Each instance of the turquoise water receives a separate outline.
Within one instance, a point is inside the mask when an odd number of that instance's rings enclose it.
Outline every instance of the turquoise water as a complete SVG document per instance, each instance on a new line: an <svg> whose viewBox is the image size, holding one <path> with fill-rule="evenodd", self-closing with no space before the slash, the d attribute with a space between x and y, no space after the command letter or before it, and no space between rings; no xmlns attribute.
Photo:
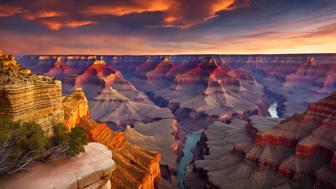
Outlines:
<svg viewBox="0 0 336 189"><path fill-rule="evenodd" d="M186 166L191 163L191 162L193 159L193 155L192 150L196 145L199 140L200 140L201 134L200 132L192 132L186 136L185 142L183 148L183 156L180 160L178 167L178 170L177 177L179 181L179 188L181 189L185 189L183 180L186 172Z"/></svg>
<svg viewBox="0 0 336 189"><path fill-rule="evenodd" d="M277 104L275 101L268 109L268 111L270 114L272 118L279 118L277 110Z"/></svg>

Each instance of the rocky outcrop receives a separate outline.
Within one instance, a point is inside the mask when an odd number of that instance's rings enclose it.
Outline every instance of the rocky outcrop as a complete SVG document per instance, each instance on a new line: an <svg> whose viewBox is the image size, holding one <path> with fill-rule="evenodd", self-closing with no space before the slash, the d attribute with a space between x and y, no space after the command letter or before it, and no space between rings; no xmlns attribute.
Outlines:
<svg viewBox="0 0 336 189"><path fill-rule="evenodd" d="M52 77L58 80L63 81L62 86L62 93L66 95L70 94L74 89L76 78L76 76L80 73L80 69L77 69L70 66L64 63L61 57L58 57L55 63L45 74L47 76Z"/></svg>
<svg viewBox="0 0 336 189"><path fill-rule="evenodd" d="M0 115L16 120L16 117L9 117L13 111L13 116L17 115L16 111L24 111L18 108L26 108L27 101L41 106L33 106L28 113L30 117L22 117L23 121L37 121L39 124L38 115L45 119L49 119L56 112L60 112L60 119L47 125L42 125L43 129L48 129L52 126L59 123L64 123L69 130L76 125L81 125L85 130L91 140L105 145L115 154L113 158L116 163L116 171L111 176L111 171L105 169L104 165L109 161L113 162L111 154L101 162L94 162L99 160L90 159L93 154L97 153L103 156L107 152L96 150L90 143L87 150L80 158L87 157L82 160L78 159L71 161L73 164L67 163L68 160L64 160L65 164L61 166L61 162L57 163L56 171L49 177L39 177L36 183L34 182L27 184L27 188L104 188L143 188L148 189L153 188L157 188L160 180L160 154L156 152L147 150L141 147L128 143L123 132L113 132L106 124L99 124L94 121L89 119L88 101L81 88L77 88L71 95L64 97L61 94L61 83L50 78L29 73L23 73L23 69L16 62L3 64L6 69L1 69L0 73L5 76L3 91L5 98L0 100L8 103L0 106L4 113ZM175 128L175 121L169 110L157 107L151 103L147 104L144 102L136 102L129 96L125 96L110 87L103 91L101 95L96 98L96 101L103 104L98 104L97 109L93 109L96 115L113 112L109 114L109 120L116 119L121 115L123 121L128 118L137 118L142 121L148 122L161 120L160 126L163 126L161 135L165 137L166 142L164 146L157 145L161 151L169 153L170 147L174 142L174 136L171 135ZM111 82L108 86L113 83L120 85L128 84L120 80L116 81L111 75L103 60L96 60L92 66L86 70L89 73L96 72L88 77L95 76L104 81ZM36 166L37 171L30 174L25 174L23 183L49 169L52 164L48 164L48 166L40 165ZM68 74L61 67L66 67L58 58L54 72L48 73L61 73ZM16 70L13 83L5 83L6 79L11 77L13 73L7 73L8 70ZM25 90L17 91L22 86L24 87L32 85L33 91ZM57 109L47 109L51 103L59 103ZM123 106L128 107L125 109L108 109L114 106ZM13 183L6 184L5 189L13 186L24 187ZM58 86L52 88L54 93L47 93L55 82ZM97 166L95 171L86 170L93 166ZM131 87L134 93L142 94ZM13 66L15 67L7 70L7 66ZM13 108L12 112L5 107ZM103 113L98 110L102 107ZM51 84L49 89L46 84ZM122 75L116 77L122 79ZM59 175L63 171L65 175ZM55 184L62 181L62 184ZM68 170L64 169L68 165ZM43 187L49 183L48 187ZM124 112L127 109L129 113ZM118 73L111 69L114 73Z"/></svg>
<svg viewBox="0 0 336 189"><path fill-rule="evenodd" d="M75 87L82 87L86 95L91 99L97 96L99 92L105 89L112 87L117 90L123 95L135 101L140 102L150 103L145 95L136 90L136 88L125 79L123 77L121 73L111 68L106 64L104 60L100 59L93 62L93 64L84 70L82 74L77 75L75 83Z"/></svg>
<svg viewBox="0 0 336 189"><path fill-rule="evenodd" d="M5 117L15 121L34 121L42 126L42 127L46 132L50 132L51 126L59 123L63 123L64 119L64 113L62 105L61 82L54 80L51 78L39 75L28 73L27 75L21 65L16 63L15 59L6 59L4 56L1 61L3 61L0 71L0 117Z"/></svg>
<svg viewBox="0 0 336 189"><path fill-rule="evenodd" d="M336 124L336 91L329 96L315 103L310 104L305 112L301 114L296 114L286 120L278 122L271 118L251 117L249 122L237 124L234 122L230 124L218 123L209 127L205 134L207 138L206 144L209 149L209 154L205 156L203 160L196 161L196 167L201 170L205 170L211 184L218 187L223 188L233 187L240 188L275 188L279 186L293 188L335 188L335 174L334 163ZM230 132L232 129L238 133ZM222 136L230 136L223 139ZM223 164L218 164L220 160Z"/></svg>
<svg viewBox="0 0 336 189"><path fill-rule="evenodd" d="M170 111L166 108L160 108L152 104L146 104L141 102L137 102L123 95L117 90L111 88L107 88L100 92L101 93L91 100L90 105L91 114L92 118L101 122L105 122L111 125L121 127L125 127L128 125L133 125L136 121L147 122L151 122L157 120L163 119L174 118Z"/></svg>
<svg viewBox="0 0 336 189"><path fill-rule="evenodd" d="M173 174L177 169L177 156L180 152L181 143L177 140L179 127L177 122L173 119L165 119L148 123L135 122L133 129L129 125L124 131L125 135L127 139L131 144L135 144L145 148L151 150L161 153L161 159L160 164L162 177L170 181L174 180Z"/></svg>
<svg viewBox="0 0 336 189"><path fill-rule="evenodd" d="M86 98L86 97L81 88L77 88L73 93L68 96L64 97L63 98L62 102L64 113L64 123L65 125L69 130L74 127L80 122L80 119L84 119L89 117L89 111L88 102Z"/></svg>
<svg viewBox="0 0 336 189"><path fill-rule="evenodd" d="M158 186L160 179L160 167L159 163L161 158L159 154L155 152L147 150L138 146L128 143L123 132L114 132L104 124L99 124L91 120L82 120L81 124L88 134L91 140L98 142L107 146L113 153L113 159L116 163L117 166L111 177L112 189L118 189L122 188L129 189L137 188L146 189L156 188Z"/></svg>
<svg viewBox="0 0 336 189"><path fill-rule="evenodd" d="M41 163L35 165L31 171L22 173L18 173L14 175L1 177L0 180L0 188L5 189L21 188L30 189L56 189L95 189L93 188L107 189L111 188L111 183L109 179L116 168L116 164L112 159L112 154L110 150L108 150L106 146L96 143L89 143L86 147L85 152L74 158L68 159L61 159L45 164Z"/></svg>
<svg viewBox="0 0 336 189"><path fill-rule="evenodd" d="M6 60L5 68L4 66L0 72L1 76L0 87L0 117L4 117L16 121L34 121L42 127L47 133L51 133L51 127L56 124L63 123L70 129L78 123L80 119L88 116L88 102L84 94L81 89L77 89L70 95L66 97L62 96L61 91L62 86L60 81L47 77L30 73L26 71L14 60ZM7 69L13 70L8 73Z"/></svg>

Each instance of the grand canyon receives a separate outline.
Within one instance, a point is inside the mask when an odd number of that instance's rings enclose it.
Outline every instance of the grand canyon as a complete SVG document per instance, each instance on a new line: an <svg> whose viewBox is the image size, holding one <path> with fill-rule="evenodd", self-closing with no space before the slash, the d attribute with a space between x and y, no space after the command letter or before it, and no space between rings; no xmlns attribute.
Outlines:
<svg viewBox="0 0 336 189"><path fill-rule="evenodd" d="M336 189L336 3L331 0L316 1L264 0L215 0L194 2L186 0L156 1L133 0L117 1L68 1L63 3L52 1L19 1L0 2L0 155L0 188L51 189L272 189Z"/></svg>

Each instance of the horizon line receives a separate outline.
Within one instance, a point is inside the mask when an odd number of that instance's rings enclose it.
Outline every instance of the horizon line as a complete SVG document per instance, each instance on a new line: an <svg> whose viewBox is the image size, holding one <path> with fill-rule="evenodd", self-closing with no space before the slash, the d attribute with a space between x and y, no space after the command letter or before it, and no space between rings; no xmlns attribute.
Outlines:
<svg viewBox="0 0 336 189"><path fill-rule="evenodd" d="M276 55L336 55L336 52L320 52L312 53L306 52L304 53L227 53L229 54L222 53L224 54L218 53L184 53L178 54L180 53L174 54L55 54L13 54L16 56L195 56L199 55L212 56L216 56L220 55L227 56L238 56L255 55L259 56Z"/></svg>

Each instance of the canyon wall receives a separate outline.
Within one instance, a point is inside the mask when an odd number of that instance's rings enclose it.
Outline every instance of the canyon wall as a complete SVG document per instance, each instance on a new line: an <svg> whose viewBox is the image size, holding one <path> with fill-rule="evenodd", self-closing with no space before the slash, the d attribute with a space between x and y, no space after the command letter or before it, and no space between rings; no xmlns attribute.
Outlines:
<svg viewBox="0 0 336 189"><path fill-rule="evenodd" d="M11 67L11 73L1 68L0 95L0 117L4 117L16 121L34 121L42 127L47 133L51 133L51 127L56 124L63 123L70 129L73 128L80 119L88 116L88 102L84 94L80 88L77 88L73 93L66 97L61 94L62 85L61 82L45 76L30 73L26 75L19 71L25 70L14 60L12 60L7 67Z"/></svg>
<svg viewBox="0 0 336 189"><path fill-rule="evenodd" d="M129 142L162 153L161 169L165 166L164 177L170 181L176 165L176 158L182 155L181 150L186 135L192 131L206 131L217 124L231 121L238 118L247 121L251 115L269 115L267 108L276 101L278 114L281 118L287 118L296 112L303 112L309 103L316 101L327 96L336 89L335 54L303 54L301 55L176 55L148 56L95 56L91 55L83 56L72 55L68 56L61 55L43 56L24 56L21 60L23 64L36 72L62 80L64 94L69 94L77 87L81 87L88 98L91 118L101 122L106 122L111 129L118 130L125 129L125 134ZM310 130L289 129L286 135L293 136L295 140L276 136L261 135L268 132L259 124L248 123L239 132L243 133L239 139L245 140L244 136L247 131L249 140L246 145L236 145L234 152L241 155L240 159L230 153L233 162L250 161L259 161L259 153L263 152L265 159L261 159L263 163L272 169L279 166L280 160L272 161L281 152L283 147L269 147L265 150L252 147L254 143L263 147L263 140L278 141L290 144L298 142L295 137ZM273 186L272 181L287 187L287 183L292 184L292 180L282 175L281 170L274 173L271 170L268 184L258 179L255 185L250 185L250 181L242 182L242 186ZM310 154L304 145L299 145L298 154ZM329 170L320 169L315 175L330 175ZM246 158L242 151L253 149ZM243 171L250 174L245 177L255 178L254 173ZM219 186L210 181L208 186L215 187ZM207 169L200 168L201 172L206 175ZM169 160L169 157L175 153L179 155ZM260 174L266 176L269 172L260 171ZM314 152L321 147L312 147ZM250 169L249 165L241 170ZM200 150L203 154L208 150ZM221 149L218 145L215 149ZM229 153L231 148L227 146ZM207 138L204 134L202 139ZM281 178L278 183L277 178Z"/></svg>
<svg viewBox="0 0 336 189"><path fill-rule="evenodd" d="M112 184L112 189L119 189L123 188L128 189L136 188L147 189L152 189L156 188L159 184L160 180L160 166L159 164L161 157L159 153L147 150L136 145L131 144L127 141L125 136L123 132L114 132L105 124L96 123L95 121L91 120L81 120L80 124L85 130L88 133L90 140L103 144L111 150L113 154L113 159L116 163L116 169L113 173L110 179Z"/></svg>
<svg viewBox="0 0 336 189"><path fill-rule="evenodd" d="M313 102L326 96L332 92L336 87L336 77L335 68L336 54L293 54L291 55L169 55L147 56L94 56L90 55L82 56L65 56L61 55L45 56L24 56L21 61L34 71L45 74L47 73L54 77L54 74L64 70L66 77L72 78L70 83L74 83L73 75L77 75L91 65L97 60L102 59L112 68L118 70L138 88L145 91L149 90L154 92L158 89L168 87L172 85L172 89L177 90L183 89L187 86L180 83L189 81L191 77L195 79L193 73L199 73L195 70L189 74L183 74L191 70L203 59L213 57L218 65L223 68L231 66L231 78L227 77L221 82L224 84L237 84L237 79L233 79L232 76L247 79L246 73L242 74L242 70L250 72L256 81L263 86L267 97L272 101L278 101L278 108L280 116L284 117L288 117L297 112L303 112L309 102ZM54 66L58 59L62 59L62 66ZM174 79L178 74L182 75ZM214 85L213 81L208 85Z"/></svg>
<svg viewBox="0 0 336 189"><path fill-rule="evenodd" d="M61 82L52 79L41 75L37 75L29 73L25 74L23 69L20 65L16 63L15 59L6 59L2 57L4 59L0 71L1 78L0 79L0 117L5 117L15 121L34 121L42 126L42 127L46 132L50 132L52 125L64 122L64 113L62 105Z"/></svg>
<svg viewBox="0 0 336 189"><path fill-rule="evenodd" d="M209 179L209 186L221 188L276 188L280 186L290 188L336 188L335 181L334 157L336 140L335 141L336 129L336 92L333 92L331 95L315 103L310 104L305 112L301 114L295 114L286 120L278 121L269 118L255 117L251 117L248 122L236 121L230 124L220 123L211 126L205 132L207 148L209 149L208 154L204 156L204 160L199 160L194 164L200 173L205 173ZM222 136L231 136L221 139Z"/></svg>
<svg viewBox="0 0 336 189"><path fill-rule="evenodd" d="M301 55L275 55L253 56L226 56L222 58L222 61L236 68L250 70L258 81L274 94L270 94L276 99L279 98L284 99L281 111L282 117L288 117L297 112L303 112L308 103L316 101L329 95L336 87L336 56L333 54L303 54Z"/></svg>
<svg viewBox="0 0 336 189"><path fill-rule="evenodd" d="M105 124L99 124L89 118L89 103L83 91L91 90L85 85L83 85L84 89L78 88L73 92L67 96L62 96L61 91L61 82L48 77L34 74L27 72L27 74L20 73L24 70L14 59L1 65L0 73L2 77L1 84L1 93L2 95L0 108L1 112L0 116L14 120L31 121L35 121L42 126L43 129L47 131L54 125L64 123L69 130L77 125L83 126L91 141L97 142L107 146L109 150L101 145L90 143L86 148L86 152L82 154L77 158L67 159L52 163L34 165L34 171L23 175L20 183L16 183L16 179L8 178L8 182L0 182L5 188L40 188L113 188L117 189L122 188L141 188L145 189L156 188L160 182L160 161L161 157L159 153L128 143L123 132L114 132ZM138 103L131 99L140 99L141 95L135 88L130 87L131 95L126 97L120 94L121 99L125 98L133 103L129 109L139 106L135 111L152 111L154 116L158 116L172 121L172 115L166 110L156 107L152 104L145 105L145 98ZM110 70L114 73L108 73L103 60L95 60L92 69L102 70L95 76L106 81L110 81L114 79L110 76L117 72ZM57 59L54 71L50 71L49 74L60 72L67 67L62 67L61 62ZM36 182L26 183L32 180L33 177L37 177ZM123 115L126 119L129 115L124 115L120 112L115 115ZM53 118L54 114L60 115L58 119ZM143 119L144 115L138 115L139 119ZM52 169L52 174L44 174ZM107 74L107 80L104 80L104 74ZM125 82L117 82L117 84L125 84ZM50 120L45 123L40 120ZM170 144L166 145L169 151ZM2 69L4 64L7 69ZM94 112L100 109L93 109ZM167 132L172 131L168 128ZM112 158L111 151L114 153Z"/></svg>
<svg viewBox="0 0 336 189"><path fill-rule="evenodd" d="M111 68L107 63L106 57L96 56L93 58L89 58L66 56L41 56L39 57L24 57L22 60L25 65L34 70L49 76L62 80L63 93L68 94L75 88L80 87L87 98L90 111L90 118L99 122L104 122L115 131L125 129L127 126L134 127L134 129L128 129L127 136L130 142L150 150L156 151L164 155L160 164L171 178L171 172L176 170L176 166L177 154L179 153L181 142L177 141L179 131L178 124L174 118L174 116L168 108L162 108L157 106L142 92L138 90L127 80L126 80L121 72ZM66 118L66 123L74 124L78 121L77 110L71 113L72 119ZM69 105L70 108L77 106L78 102ZM40 69L44 64L47 69Z"/></svg>

